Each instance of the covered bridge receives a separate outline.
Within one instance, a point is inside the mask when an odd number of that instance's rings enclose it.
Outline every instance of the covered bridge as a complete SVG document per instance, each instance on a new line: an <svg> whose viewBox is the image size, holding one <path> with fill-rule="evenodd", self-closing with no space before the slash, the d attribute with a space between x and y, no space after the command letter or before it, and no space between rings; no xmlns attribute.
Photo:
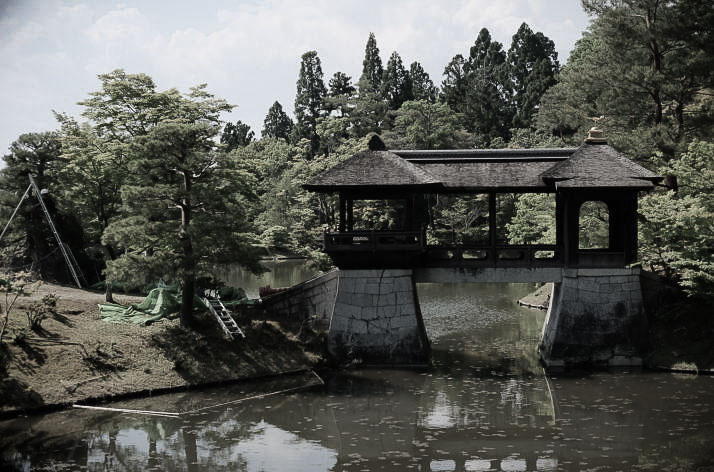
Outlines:
<svg viewBox="0 0 714 472"><path fill-rule="evenodd" d="M334 358L358 357L369 363L421 363L429 358L429 344L420 313L416 284L420 282L554 282L539 348L540 356L548 366L576 363L638 364L647 337L638 268L629 266L637 259L637 193L652 189L662 178L628 159L607 144L600 131L593 129L581 147L560 149L434 150L388 151L378 137L372 137L368 150L354 155L304 184L305 189L339 195L339 224L325 234L325 250L339 268L337 282L330 285L324 305L331 307L328 349ZM500 215L512 214L515 207L499 209L505 194L513 204L513 195L525 193L550 194L554 216L528 244L513 244ZM601 239L597 248L582 244L594 230L582 228L583 206L597 201L607 226L596 231ZM452 215L472 217L473 228L444 234L437 217L438 198L446 198ZM364 200L386 201L390 204L365 206ZM461 207L448 199L461 197ZM380 212L389 216L377 224Z"/></svg>
<svg viewBox="0 0 714 472"><path fill-rule="evenodd" d="M637 232L636 217L638 192L652 189L662 178L625 157L609 145L598 130L592 130L583 145L577 148L536 149L388 150L377 136L372 137L368 150L359 153L318 175L302 186L309 191L339 194L339 225L325 234L325 250L340 268L444 266L507 266L623 267L635 261L637 252ZM499 194L546 193L554 194L554 213L555 239L545 244L509 244L502 222L498 222L497 198ZM428 195L483 195L487 224L485 231L461 237L428 237L427 229L435 229L429 206L433 204ZM582 248L579 239L580 211L583 204L589 201L601 202L607 207L608 241L597 249ZM396 203L396 224L389 228L359 228L354 217L355 203L365 200L386 200Z"/></svg>

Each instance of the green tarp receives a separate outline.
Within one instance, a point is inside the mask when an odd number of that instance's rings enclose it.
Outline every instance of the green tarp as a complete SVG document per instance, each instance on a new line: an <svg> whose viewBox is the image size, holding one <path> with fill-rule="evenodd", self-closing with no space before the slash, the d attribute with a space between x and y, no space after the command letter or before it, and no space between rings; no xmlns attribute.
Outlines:
<svg viewBox="0 0 714 472"><path fill-rule="evenodd" d="M104 304L99 304L100 316L104 321L119 323L124 323L126 322L147 325L151 323L165 318L172 319L178 316L180 305L180 293L167 287L160 287L151 290L145 299L140 303L136 305L126 306L108 303Z"/></svg>
<svg viewBox="0 0 714 472"><path fill-rule="evenodd" d="M99 304L100 318L106 321L116 323L132 323L146 325L162 319L173 319L178 317L181 301L181 292L178 287L160 283L155 289L151 290L145 299L139 304L127 306L109 303ZM246 298L243 290L230 287L222 287L219 292L221 299L226 306L233 306L243 304L250 304L255 301ZM194 309L202 310L206 308L199 297L194 296Z"/></svg>

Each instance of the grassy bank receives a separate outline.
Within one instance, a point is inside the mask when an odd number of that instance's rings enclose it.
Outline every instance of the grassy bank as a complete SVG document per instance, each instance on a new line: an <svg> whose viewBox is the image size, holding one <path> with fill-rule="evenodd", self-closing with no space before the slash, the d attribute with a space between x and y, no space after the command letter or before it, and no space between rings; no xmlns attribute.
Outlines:
<svg viewBox="0 0 714 472"><path fill-rule="evenodd" d="M148 326L108 323L100 319L97 304L103 302L104 294L44 283L32 296L20 298L11 316L4 342L0 349L0 414L6 415L18 412L122 396L135 392L163 391L219 382L225 382L309 368L320 360L320 355L309 352L305 343L299 339L278 320L238 319L246 334L246 339L233 342L224 340L218 327L207 314L199 315L195 330L186 330L179 326L178 320L164 320ZM58 296L57 314L44 320L40 329L30 330L25 312L48 293ZM141 298L117 296L117 302L124 304L137 303ZM315 334L303 328L302 335Z"/></svg>

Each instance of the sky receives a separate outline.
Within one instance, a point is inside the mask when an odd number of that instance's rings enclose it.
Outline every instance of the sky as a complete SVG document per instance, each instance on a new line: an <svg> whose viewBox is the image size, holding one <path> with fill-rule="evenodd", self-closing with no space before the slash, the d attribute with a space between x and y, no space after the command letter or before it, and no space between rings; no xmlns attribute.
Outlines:
<svg viewBox="0 0 714 472"><path fill-rule="evenodd" d="M577 0L261 0L143 1L65 0L0 0L0 155L6 154L10 143L23 133L58 129L52 110L82 119L79 102L101 86L96 76L122 67L127 73L146 73L152 77L160 91L175 87L182 91L205 82L209 92L238 106L223 119L248 123L258 136L268 109L277 99L291 115L301 54L316 49L321 60L326 83L337 70L347 73L356 82L361 72L366 39L374 31L384 64L395 49L406 66L418 60L437 85L441 84L443 68L458 53L466 55L482 27L487 27L493 38L509 49L511 38L523 21L555 42L561 65L590 21Z"/></svg>

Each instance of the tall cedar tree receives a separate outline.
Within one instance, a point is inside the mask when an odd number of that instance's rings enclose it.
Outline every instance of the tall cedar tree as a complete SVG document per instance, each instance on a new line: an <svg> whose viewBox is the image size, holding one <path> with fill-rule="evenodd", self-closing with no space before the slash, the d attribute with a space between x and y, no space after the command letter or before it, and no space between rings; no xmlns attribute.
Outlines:
<svg viewBox="0 0 714 472"><path fill-rule="evenodd" d="M254 140L255 133L251 130L249 125L239 120L234 124L229 122L225 124L223 132L221 135L220 142L226 145L226 151L230 151L236 148L246 146Z"/></svg>
<svg viewBox="0 0 714 472"><path fill-rule="evenodd" d="M404 102L412 99L412 85L409 73L404 67L400 56L395 50L391 55L386 68L384 71L381 88L381 95L387 102L390 109L395 110L399 109Z"/></svg>
<svg viewBox="0 0 714 472"><path fill-rule="evenodd" d="M323 101L327 93L323 78L321 63L316 51L310 51L302 55L301 65L297 82L297 89L295 101L295 114L297 122L293 132L297 140L304 138L310 140L310 157L314 156L319 148L319 137L317 133L317 120L323 113Z"/></svg>
<svg viewBox="0 0 714 472"><path fill-rule="evenodd" d="M164 278L172 281L178 276L182 287L181 324L191 326L196 276L207 273L214 265L238 262L256 269L257 261L248 236L245 215L246 199L252 198L253 177L241 168L241 163L218 149L215 139L221 130L219 113L233 109L224 100L215 98L200 85L184 96L174 89L158 94L162 117L146 134L138 137L129 145L131 182L124 185L121 191L127 217L112 223L105 232L104 239L123 249L123 255L108 264L107 273L109 281L144 283Z"/></svg>
<svg viewBox="0 0 714 472"><path fill-rule="evenodd" d="M468 118L467 129L481 135L488 144L496 137L507 138L512 114L508 104L508 97L506 59L501 43L492 40L488 30L483 27L470 51L469 59L467 63L468 85L467 109L466 114Z"/></svg>
<svg viewBox="0 0 714 472"><path fill-rule="evenodd" d="M456 112L462 112L463 104L465 101L467 89L467 80L465 67L466 61L462 54L456 54L446 66L443 73L444 78L442 82L442 100L449 105L450 108Z"/></svg>
<svg viewBox="0 0 714 472"><path fill-rule="evenodd" d="M412 99L416 101L423 100L433 103L435 102L437 94L437 90L433 82L423 68L420 63L415 61L410 65L409 76L411 84L411 93Z"/></svg>
<svg viewBox="0 0 714 472"><path fill-rule="evenodd" d="M494 138L508 139L512 120L512 112L508 102L510 87L508 83L508 72L506 66L506 55L500 42L492 41L488 30L483 27L465 59L462 55L455 56L444 71L443 98L453 110L461 114L463 126L469 131L477 135L483 145L489 145Z"/></svg>
<svg viewBox="0 0 714 472"><path fill-rule="evenodd" d="M264 121L264 125L261 133L262 137L266 137L283 139L289 143L294 123L284 111L281 105L277 100L269 109Z"/></svg>
<svg viewBox="0 0 714 472"><path fill-rule="evenodd" d="M540 32L534 33L527 24L523 23L513 37L507 58L513 98L514 116L512 122L514 128L525 128L531 126L542 96L548 89L556 83L556 78L559 68L554 42Z"/></svg>
<svg viewBox="0 0 714 472"><path fill-rule="evenodd" d="M381 90L382 80L384 71L382 61L380 57L374 33L370 33L365 49L365 56L363 62L363 68L359 83L360 83L360 95L362 92L362 87L369 86L373 92L377 92Z"/></svg>
<svg viewBox="0 0 714 472"><path fill-rule="evenodd" d="M325 100L325 108L328 113L335 111L339 112L339 117L344 117L348 115L350 110L350 103L354 98L356 89L352 83L352 78L346 74L338 71L333 76L329 81L329 90L328 95Z"/></svg>

